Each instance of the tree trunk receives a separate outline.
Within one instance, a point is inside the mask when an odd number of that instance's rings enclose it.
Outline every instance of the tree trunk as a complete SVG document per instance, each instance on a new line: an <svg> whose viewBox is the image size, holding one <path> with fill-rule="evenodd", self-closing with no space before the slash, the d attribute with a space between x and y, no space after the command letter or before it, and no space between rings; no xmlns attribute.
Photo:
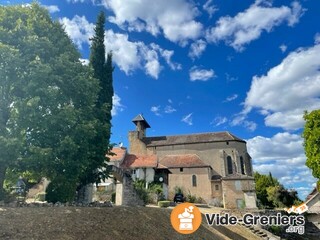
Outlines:
<svg viewBox="0 0 320 240"><path fill-rule="evenodd" d="M0 164L0 201L4 199L4 191L3 186L5 178L5 174L6 172L7 166L3 165L5 164Z"/></svg>

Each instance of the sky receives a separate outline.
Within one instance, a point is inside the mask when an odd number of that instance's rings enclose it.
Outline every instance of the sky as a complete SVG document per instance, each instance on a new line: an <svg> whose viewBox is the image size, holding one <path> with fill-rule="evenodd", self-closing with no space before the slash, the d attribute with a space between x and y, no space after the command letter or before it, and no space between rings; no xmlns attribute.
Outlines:
<svg viewBox="0 0 320 240"><path fill-rule="evenodd" d="M128 146L127 133L136 128L131 120L138 114L142 114L151 126L146 136L172 135L211 132L228 131L247 141L248 151L252 158L254 170L266 174L270 172L287 188L295 188L303 200L315 185L316 180L305 165L306 158L304 152L302 134L304 124L303 115L305 110L310 111L320 108L320 0L241 0L205 0L201 1L177 0L58 0L39 0L40 4L48 9L53 19L63 24L67 33L81 53L84 65L88 62L90 51L90 41L98 13L103 10L107 17L105 33L106 50L113 52L114 73L113 124L111 142ZM0 0L0 5L27 4L33 1L23 0Z"/></svg>

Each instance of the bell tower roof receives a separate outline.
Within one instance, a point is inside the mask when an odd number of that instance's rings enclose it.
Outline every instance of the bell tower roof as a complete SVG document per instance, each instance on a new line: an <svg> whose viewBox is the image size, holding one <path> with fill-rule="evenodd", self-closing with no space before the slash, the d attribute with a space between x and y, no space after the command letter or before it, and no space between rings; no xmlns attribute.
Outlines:
<svg viewBox="0 0 320 240"><path fill-rule="evenodd" d="M143 123L144 128L151 128L147 121L145 119L142 115L143 114L138 114L132 121L137 127L138 123Z"/></svg>

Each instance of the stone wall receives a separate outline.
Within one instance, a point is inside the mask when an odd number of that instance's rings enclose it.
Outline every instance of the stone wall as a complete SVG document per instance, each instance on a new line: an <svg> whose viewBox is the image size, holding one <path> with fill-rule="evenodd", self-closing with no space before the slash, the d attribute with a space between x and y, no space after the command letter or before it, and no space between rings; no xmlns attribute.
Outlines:
<svg viewBox="0 0 320 240"><path fill-rule="evenodd" d="M169 174L169 199L173 199L175 192L175 187L182 187L184 192L185 196L189 193L198 197L202 197L206 202L210 201L211 197L211 183L209 178L209 174L210 170L207 166L202 168L184 168L180 170L180 168L170 168L171 174ZM196 186L193 186L192 179L193 174L196 176Z"/></svg>
<svg viewBox="0 0 320 240"><path fill-rule="evenodd" d="M256 200L254 189L254 180L246 179L238 179L234 178L236 179L223 179L222 182L223 200L224 208L234 209L235 208L256 208L255 200L254 202L251 198L253 196ZM252 194L248 194L245 198L246 193L249 193L252 192ZM250 200L248 201L250 202L246 202L246 198L247 196L247 201Z"/></svg>
<svg viewBox="0 0 320 240"><path fill-rule="evenodd" d="M139 196L135 190L133 186L133 181L131 177L129 176L124 175L123 180L122 182L117 182L116 187L116 205L135 206L143 206L145 205L143 201L144 200L141 200Z"/></svg>

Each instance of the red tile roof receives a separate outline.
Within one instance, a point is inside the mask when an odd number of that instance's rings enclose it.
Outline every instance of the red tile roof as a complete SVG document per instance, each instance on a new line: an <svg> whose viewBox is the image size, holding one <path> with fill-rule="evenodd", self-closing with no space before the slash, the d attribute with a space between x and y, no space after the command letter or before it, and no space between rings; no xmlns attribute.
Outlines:
<svg viewBox="0 0 320 240"><path fill-rule="evenodd" d="M204 163L199 157L198 155L194 154L186 154L184 155L168 155L162 158L160 161L161 164L168 167L169 168L183 168L202 167L209 167L209 165Z"/></svg>
<svg viewBox="0 0 320 240"><path fill-rule="evenodd" d="M121 168L156 168L157 166L157 156L155 155L139 155L128 154L125 158L121 165Z"/></svg>
<svg viewBox="0 0 320 240"><path fill-rule="evenodd" d="M126 154L127 149L123 147L115 147L110 151L115 154L113 155L108 155L106 156L110 159L111 163L113 161L119 161L123 160Z"/></svg>

